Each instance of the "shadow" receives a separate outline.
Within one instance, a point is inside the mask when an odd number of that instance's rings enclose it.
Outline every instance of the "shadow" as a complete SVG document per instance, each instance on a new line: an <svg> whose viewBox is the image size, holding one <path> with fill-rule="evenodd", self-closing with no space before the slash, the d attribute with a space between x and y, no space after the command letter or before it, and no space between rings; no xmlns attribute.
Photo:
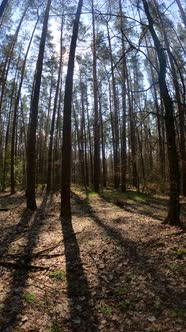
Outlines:
<svg viewBox="0 0 186 332"><path fill-rule="evenodd" d="M7 198L11 196L11 194L10 193L6 193L2 191L0 193L1 197L0 195L0 202L3 198Z"/></svg>
<svg viewBox="0 0 186 332"><path fill-rule="evenodd" d="M38 236L41 228L43 224L44 215L47 205L48 196L44 194L43 200L40 206L36 212L28 233L25 237L27 243L25 247L21 256L17 260L13 269L10 286L10 289L4 303L3 309L1 310L1 314L0 331L15 331L15 328L20 318L20 315L22 311L24 302L24 291L27 281L28 276L30 271L30 266L32 262L32 254L35 247L37 243ZM51 203L49 201L48 205Z"/></svg>
<svg viewBox="0 0 186 332"><path fill-rule="evenodd" d="M5 235L4 237L1 237L0 244L0 259L8 250L8 249L12 242L16 241L17 240L25 234L28 230L29 225L29 221L31 220L33 213L33 211L27 210L25 210L22 215L20 221L19 220L18 224L9 226L5 225L5 227L0 226L0 231L6 234Z"/></svg>
<svg viewBox="0 0 186 332"><path fill-rule="evenodd" d="M160 298L164 306L169 309L177 308L179 310L184 310L184 300L185 296L182 292L175 288L175 284L170 284L168 277L161 272L161 264L164 260L163 256L156 258L147 253L148 249L145 245L140 245L139 243L132 240L122 235L120 230L116 228L104 223L96 214L96 213L90 204L88 198L80 199L79 196L74 193L73 194L74 199L82 206L82 210L88 211L90 216L93 220L115 243L118 246L122 249L121 253L124 259L128 261L132 268L134 266L139 270L139 276L142 272L150 281L149 286L150 290Z"/></svg>
<svg viewBox="0 0 186 332"><path fill-rule="evenodd" d="M83 268L83 264L80 255L80 251L76 237L73 228L71 220L62 218L61 222L63 235L64 239L64 248L66 260L66 275L67 281L68 293L70 312L70 316L71 332L95 332L99 331L97 325L97 321L91 296L87 278Z"/></svg>
<svg viewBox="0 0 186 332"><path fill-rule="evenodd" d="M109 203L111 203L115 205L121 209L131 213L139 214L143 216L147 216L153 219L153 220L162 222L164 221L166 216L167 216L168 204L168 199L152 198L140 203L136 202L132 203L129 203L124 200L117 200L115 201L105 197L101 193L99 196L105 201ZM182 203L181 206L181 220L182 218L183 220L186 215L186 204ZM154 208L154 211L150 210Z"/></svg>
<svg viewBox="0 0 186 332"><path fill-rule="evenodd" d="M25 200L25 194L21 194L17 195L19 194L14 195L8 194L3 194L5 195L0 195L0 205L2 204L6 204L10 205L12 204L16 204L16 205L24 202Z"/></svg>

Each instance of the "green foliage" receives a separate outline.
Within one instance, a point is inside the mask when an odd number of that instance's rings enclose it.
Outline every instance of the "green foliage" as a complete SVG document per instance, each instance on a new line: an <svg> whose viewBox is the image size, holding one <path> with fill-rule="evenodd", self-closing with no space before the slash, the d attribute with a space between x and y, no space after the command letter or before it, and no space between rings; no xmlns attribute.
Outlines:
<svg viewBox="0 0 186 332"><path fill-rule="evenodd" d="M176 309L172 309L170 312L171 317L176 318L180 318L178 317L182 318L185 317L185 310L184 309L174 308Z"/></svg>
<svg viewBox="0 0 186 332"><path fill-rule="evenodd" d="M66 273L62 270L56 270L52 272L50 272L49 277L52 279L54 279L58 281L65 281L66 279Z"/></svg>
<svg viewBox="0 0 186 332"><path fill-rule="evenodd" d="M71 292L74 294L78 295L79 296L87 296L87 295L89 291L87 287L87 286L82 284L81 286L74 285L73 283L69 283L69 287Z"/></svg>
<svg viewBox="0 0 186 332"><path fill-rule="evenodd" d="M115 288L113 292L116 297L121 297L127 293L125 292L127 292L125 288L121 287L116 287L118 288Z"/></svg>
<svg viewBox="0 0 186 332"><path fill-rule="evenodd" d="M135 308L134 307L134 303L133 303L128 299L124 300L119 302L119 306L122 310L126 311L127 310Z"/></svg>
<svg viewBox="0 0 186 332"><path fill-rule="evenodd" d="M2 312L4 308L4 304L2 302L0 305L0 314Z"/></svg>
<svg viewBox="0 0 186 332"><path fill-rule="evenodd" d="M28 292L24 294L24 298L26 302L31 304L32 303L35 301L36 297L36 295L34 293Z"/></svg>
<svg viewBox="0 0 186 332"><path fill-rule="evenodd" d="M170 270L174 272L177 271L182 271L183 270L183 266L177 265L179 264L172 263L167 265Z"/></svg>
<svg viewBox="0 0 186 332"><path fill-rule="evenodd" d="M18 158L16 158L15 161L15 167L14 169L15 173L15 177L16 181L18 184L22 182L23 174L23 161Z"/></svg>
<svg viewBox="0 0 186 332"><path fill-rule="evenodd" d="M129 199L130 200L137 202L141 202L141 203L146 201L149 197L147 194L135 191L128 191L124 193L117 191L107 190L105 190L101 192L101 196L106 199L115 203L117 203L119 199L124 201Z"/></svg>
<svg viewBox="0 0 186 332"><path fill-rule="evenodd" d="M48 332L64 332L64 331L63 327L60 327L58 323L56 323L52 325L47 331Z"/></svg>
<svg viewBox="0 0 186 332"><path fill-rule="evenodd" d="M23 160L22 160L18 157L16 157L14 163L14 168L15 180L16 184L21 184L23 179ZM8 146L6 157L6 169L5 180L5 187L9 187L10 186L11 168L10 148L10 143ZM1 186L1 183L3 183L3 168L0 162L0 186ZM0 187L0 191L2 188Z"/></svg>
<svg viewBox="0 0 186 332"><path fill-rule="evenodd" d="M156 332L161 331L161 326L160 325L156 323L152 323L152 325L146 329L145 328L145 332Z"/></svg>
<svg viewBox="0 0 186 332"><path fill-rule="evenodd" d="M105 241L112 239L111 238L105 231L102 235L102 239Z"/></svg>
<svg viewBox="0 0 186 332"><path fill-rule="evenodd" d="M182 258L185 254L186 256L186 249L174 247L173 249L172 249L175 254L176 254L178 258Z"/></svg>
<svg viewBox="0 0 186 332"><path fill-rule="evenodd" d="M109 306L105 304L104 304L102 305L101 305L100 309L101 313L106 314L104 315L111 316L112 314L112 308Z"/></svg>
<svg viewBox="0 0 186 332"><path fill-rule="evenodd" d="M159 310L161 309L161 302L158 300L156 300L153 305L154 309L158 311Z"/></svg>
<svg viewBox="0 0 186 332"><path fill-rule="evenodd" d="M94 198L94 197L98 197L98 193L97 193L94 191L89 191L88 195L91 199L91 197Z"/></svg>

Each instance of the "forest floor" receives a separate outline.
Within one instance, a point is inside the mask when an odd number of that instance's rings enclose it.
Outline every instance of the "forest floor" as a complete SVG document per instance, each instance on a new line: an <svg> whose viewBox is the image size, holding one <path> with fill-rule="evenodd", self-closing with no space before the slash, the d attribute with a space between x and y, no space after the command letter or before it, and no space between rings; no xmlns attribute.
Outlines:
<svg viewBox="0 0 186 332"><path fill-rule="evenodd" d="M124 196L113 194L108 191L99 196L92 192L87 194L79 188L72 188L72 225L61 221L59 217L60 207L60 194L37 196L38 210L33 213L26 210L24 193L20 192L12 196L5 194L0 195L0 230L1 234L0 261L0 316L1 326L0 331L5 332L37 331L44 332L94 332L98 331L111 332L182 332L186 331L186 237L184 229L161 224L167 212L167 197L151 197L130 192ZM182 222L186 217L186 201L182 200Z"/></svg>

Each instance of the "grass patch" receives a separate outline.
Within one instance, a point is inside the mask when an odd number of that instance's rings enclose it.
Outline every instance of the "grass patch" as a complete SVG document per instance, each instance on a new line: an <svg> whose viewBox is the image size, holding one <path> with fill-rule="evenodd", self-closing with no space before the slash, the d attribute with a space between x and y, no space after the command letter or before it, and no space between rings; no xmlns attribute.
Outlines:
<svg viewBox="0 0 186 332"><path fill-rule="evenodd" d="M60 324L54 324L46 331L49 332L64 332L64 329L63 328L58 325Z"/></svg>
<svg viewBox="0 0 186 332"><path fill-rule="evenodd" d="M186 249L184 248L178 248L174 247L173 249L172 247L173 252L175 253L178 258L182 258L185 254L186 256Z"/></svg>
<svg viewBox="0 0 186 332"><path fill-rule="evenodd" d="M184 309L180 309L176 308L170 311L170 316L173 318L181 318L185 317L185 310Z"/></svg>
<svg viewBox="0 0 186 332"><path fill-rule="evenodd" d="M170 270L174 272L177 271L179 272L183 270L183 266L173 263L169 264L167 266Z"/></svg>
<svg viewBox="0 0 186 332"><path fill-rule="evenodd" d="M52 279L59 281L65 281L66 279L66 273L62 270L56 270L52 272L50 272L49 277Z"/></svg>
<svg viewBox="0 0 186 332"><path fill-rule="evenodd" d="M146 201L149 197L147 194L135 191L128 191L124 193L118 191L106 190L105 190L100 193L100 196L107 200L112 201L110 202L116 203L121 200L125 201L127 200L131 200L136 202L140 202L142 203Z"/></svg>
<svg viewBox="0 0 186 332"><path fill-rule="evenodd" d="M160 324L152 323L152 325L146 329L145 328L145 332L160 332L161 331L161 327Z"/></svg>
<svg viewBox="0 0 186 332"><path fill-rule="evenodd" d="M105 314L103 315L111 316L112 314L112 308L110 306L103 304L105 305L101 305L100 309L101 313Z"/></svg>
<svg viewBox="0 0 186 332"><path fill-rule="evenodd" d="M32 303L35 301L36 297L36 295L34 293L28 292L24 294L24 298L26 302L31 304Z"/></svg>
<svg viewBox="0 0 186 332"><path fill-rule="evenodd" d="M118 287L114 289L113 292L114 295L119 298L124 297L122 296L126 295L127 292L125 288L121 287Z"/></svg>
<svg viewBox="0 0 186 332"><path fill-rule="evenodd" d="M97 197L98 197L98 193L97 193L94 191L89 191L88 193L88 197L92 198Z"/></svg>
<svg viewBox="0 0 186 332"><path fill-rule="evenodd" d="M121 310L126 311L130 309L134 309L135 306L134 303L127 299L126 300L120 301L119 304L118 304Z"/></svg>

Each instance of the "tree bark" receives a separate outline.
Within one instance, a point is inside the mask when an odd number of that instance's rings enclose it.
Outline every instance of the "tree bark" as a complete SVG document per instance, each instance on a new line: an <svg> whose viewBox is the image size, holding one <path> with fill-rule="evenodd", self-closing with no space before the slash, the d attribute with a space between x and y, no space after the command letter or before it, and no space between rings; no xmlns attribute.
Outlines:
<svg viewBox="0 0 186 332"><path fill-rule="evenodd" d="M149 30L153 39L159 62L159 72L158 74L159 78L160 94L161 94L165 109L165 122L167 141L168 156L169 166L170 190L170 194L168 214L164 222L174 225L180 225L180 205L179 201L180 187L180 176L178 158L176 143L175 123L174 118L174 112L173 103L169 94L166 82L166 67L167 65L166 60L166 56L159 40L156 32L154 28L154 23L152 17L150 13L148 4L146 0L143 0L144 9L148 20L149 26Z"/></svg>
<svg viewBox="0 0 186 332"><path fill-rule="evenodd" d="M61 27L60 46L60 59L58 71L58 76L56 89L55 94L53 110L51 126L50 133L49 149L48 154L48 163L47 182L47 191L50 192L51 188L51 183L52 165L52 155L53 141L55 122L56 113L57 109L57 105L59 93L61 78L62 69L63 51L63 16L62 18Z"/></svg>
<svg viewBox="0 0 186 332"><path fill-rule="evenodd" d="M38 108L40 92L41 78L42 74L44 54L45 46L47 31L49 14L51 2L53 0L48 0L46 9L44 19L41 38L37 63L36 66L36 73L35 77L33 93L31 102L30 115L30 120L28 133L27 148L27 196L27 208L33 210L37 208L36 204L35 191L35 181L36 173L35 175L36 167L36 134L38 118Z"/></svg>
<svg viewBox="0 0 186 332"><path fill-rule="evenodd" d="M71 119L72 97L73 79L74 67L75 53L77 41L79 26L81 11L83 3L83 0L79 0L76 15L74 22L72 38L71 41L69 59L68 64L67 75L65 85L64 108L63 131L62 159L62 177L61 200L61 217L66 219L71 220L70 192L71 172Z"/></svg>
<svg viewBox="0 0 186 332"><path fill-rule="evenodd" d="M25 71L26 63L28 55L31 45L33 38L39 19L39 16L38 18L35 25L29 42L25 56L21 71L21 77L20 79L18 91L16 97L14 108L13 123L12 128L12 132L11 151L11 194L14 194L15 192L15 176L14 172L15 156L15 134L16 128L17 116L19 104L21 93L23 82Z"/></svg>
<svg viewBox="0 0 186 332"><path fill-rule="evenodd" d="M99 119L98 100L98 92L97 71L97 62L96 57L97 59L96 48L96 40L95 25L94 4L94 0L92 0L92 18L93 38L93 83L94 103L94 188L95 192L99 192L100 182L100 130Z"/></svg>
<svg viewBox="0 0 186 332"><path fill-rule="evenodd" d="M126 192L126 181L127 161L126 142L126 75L126 65L127 67L126 61L126 57L124 56L125 52L125 46L123 30L122 6L121 0L119 0L119 6L121 18L120 19L121 40L121 46L123 58L122 61L122 121L121 140L121 188L122 192Z"/></svg>
<svg viewBox="0 0 186 332"><path fill-rule="evenodd" d="M186 13L185 13L181 4L180 0L176 0L176 2L178 6L182 20L185 26L186 29Z"/></svg>
<svg viewBox="0 0 186 332"><path fill-rule="evenodd" d="M8 4L8 1L10 0L3 0L0 6L0 19L2 17L6 8Z"/></svg>
<svg viewBox="0 0 186 332"><path fill-rule="evenodd" d="M114 154L114 187L115 189L119 189L120 182L120 178L119 151L119 135L118 116L119 115L118 108L118 104L116 88L116 82L115 78L114 67L112 51L111 41L108 23L107 21L107 31L109 48L110 56L111 73L112 79L112 88L113 96L114 116L114 142L114 146L113 150Z"/></svg>

